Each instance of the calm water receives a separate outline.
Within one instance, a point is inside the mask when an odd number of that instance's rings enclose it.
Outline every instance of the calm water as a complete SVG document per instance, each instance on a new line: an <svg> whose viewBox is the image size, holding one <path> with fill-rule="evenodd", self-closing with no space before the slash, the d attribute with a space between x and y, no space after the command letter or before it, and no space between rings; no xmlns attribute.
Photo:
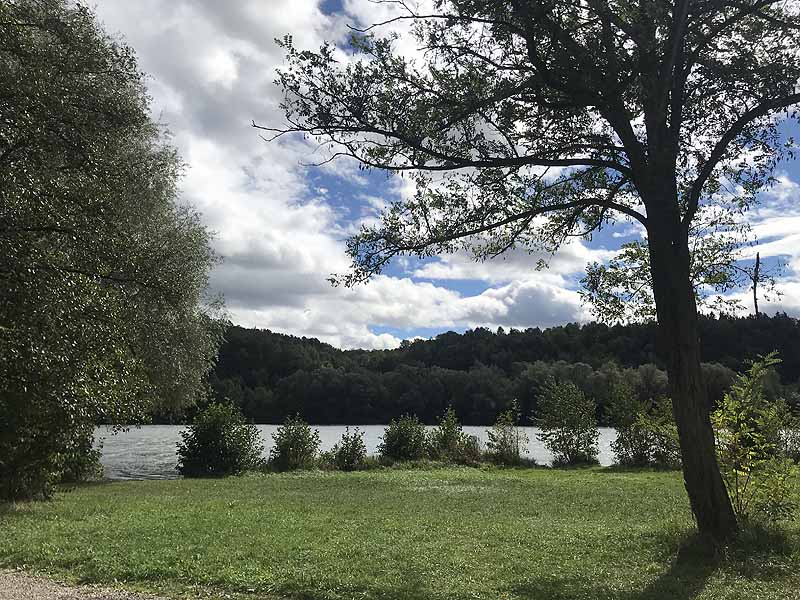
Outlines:
<svg viewBox="0 0 800 600"><path fill-rule="evenodd" d="M106 476L111 479L164 479L177 477L177 466L176 445L185 426L150 425L115 434L105 426L96 429L96 439L102 440L102 460ZM523 427L528 437L527 456L534 458L540 464L548 464L553 458L536 437L537 428ZM610 465L613 461L610 444L617 436L612 428L600 428L599 459L602 465ZM322 450L328 450L338 441L345 430L345 426L316 426L320 434ZM375 453L385 426L379 425L359 426L364 433L364 440L370 455ZM264 444L265 457L269 452L272 442L272 436L278 425L257 425ZM486 427L463 427L466 433L477 436L484 446L487 438Z"/></svg>

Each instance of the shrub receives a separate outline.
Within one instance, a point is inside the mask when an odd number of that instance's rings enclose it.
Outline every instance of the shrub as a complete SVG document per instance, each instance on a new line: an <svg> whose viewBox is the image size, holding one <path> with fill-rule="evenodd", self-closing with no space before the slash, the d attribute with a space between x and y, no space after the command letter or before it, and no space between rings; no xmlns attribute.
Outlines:
<svg viewBox="0 0 800 600"><path fill-rule="evenodd" d="M178 443L178 471L185 477L220 476L239 473L260 468L263 464L262 454L263 448L258 431L255 425L247 423L237 408L229 404L213 403L195 417L194 423L181 433L182 441Z"/></svg>
<svg viewBox="0 0 800 600"><path fill-rule="evenodd" d="M617 431L617 438L611 444L611 448L615 455L618 464L631 467L655 466L662 468L680 468L681 460L677 429L673 417L669 398L663 397L655 402L643 402L637 399L632 389L624 384L618 384L612 392L610 412Z"/></svg>
<svg viewBox="0 0 800 600"><path fill-rule="evenodd" d="M522 455L524 450L528 443L527 435L517 425L520 419L520 408L515 398L507 410L499 414L493 427L488 431L487 452L488 458L498 464L510 466L518 465L523 462Z"/></svg>
<svg viewBox="0 0 800 600"><path fill-rule="evenodd" d="M273 446L270 452L270 466L278 471L285 471L312 468L315 463L321 442L318 431L313 429L297 414L295 417L288 417L272 436L273 440Z"/></svg>
<svg viewBox="0 0 800 600"><path fill-rule="evenodd" d="M348 427L341 439L327 454L329 464L334 468L343 471L352 471L364 468L367 458L367 450L363 438L364 434L357 427L351 434Z"/></svg>
<svg viewBox="0 0 800 600"><path fill-rule="evenodd" d="M649 434L651 441L651 465L667 469L680 469L682 463L679 439L676 424L673 416L671 399L667 397L661 397L651 406L649 410L638 417L637 426Z"/></svg>
<svg viewBox="0 0 800 600"><path fill-rule="evenodd" d="M597 423L595 403L571 382L558 383L552 380L546 384L538 403L539 411L538 424L541 430L538 437L554 456L554 465L569 465L597 463L599 433Z"/></svg>
<svg viewBox="0 0 800 600"><path fill-rule="evenodd" d="M610 416L616 428L617 437L611 444L611 448L616 457L616 462L622 466L639 467L647 466L652 463L653 435L648 429L642 426L641 417L647 414L648 406L637 398L631 386L623 382L618 382L612 388L609 401L609 408Z"/></svg>
<svg viewBox="0 0 800 600"><path fill-rule="evenodd" d="M377 448L383 458L400 461L425 459L428 453L426 430L424 426L416 416L405 415L396 420L392 418L384 433L381 444Z"/></svg>
<svg viewBox="0 0 800 600"><path fill-rule="evenodd" d="M430 432L429 437L430 455L435 459L464 464L475 464L481 461L481 452L480 443L477 437L466 435L463 431L453 407L449 407L439 420L439 425Z"/></svg>
<svg viewBox="0 0 800 600"><path fill-rule="evenodd" d="M781 438L788 412L783 401L769 401L764 394L764 381L771 368L780 362L774 352L753 363L747 373L738 376L729 392L725 394L719 407L712 415L712 421L715 428L718 458L723 477L735 511L739 519L771 521L791 516L795 506L791 499L790 479L793 472L793 462L785 455Z"/></svg>
<svg viewBox="0 0 800 600"><path fill-rule="evenodd" d="M73 483L85 481L101 480L105 472L100 461L101 449L94 446L94 426L84 426L82 430L82 435L78 435L74 438L73 443L62 456L61 460L60 479L62 483Z"/></svg>

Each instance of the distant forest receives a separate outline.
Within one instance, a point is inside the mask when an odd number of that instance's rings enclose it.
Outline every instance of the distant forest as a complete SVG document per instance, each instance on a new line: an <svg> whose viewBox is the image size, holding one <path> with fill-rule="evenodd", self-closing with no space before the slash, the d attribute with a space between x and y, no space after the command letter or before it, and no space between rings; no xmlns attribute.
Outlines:
<svg viewBox="0 0 800 600"><path fill-rule="evenodd" d="M461 334L448 331L430 340L404 341L399 349L387 350L341 350L317 340L230 325L210 382L215 400L228 399L240 407L248 419L260 423L277 423L297 413L312 424L382 424L402 414L413 413L430 425L451 404L465 425L488 425L515 397L522 407L524 424L531 424L539 390L548 377L571 380L597 401L600 423L609 424L607 404L613 381L625 380L643 400L667 395L667 378L658 356L655 323L611 326L592 323L583 325L571 324L547 329L503 330L474 329ZM800 376L800 321L782 314L773 317L705 318L701 320L702 349L710 402L720 399L737 372L745 368L748 360L777 349L783 361L769 385L769 394L783 396L797 407ZM162 422L182 417L159 415L156 420Z"/></svg>

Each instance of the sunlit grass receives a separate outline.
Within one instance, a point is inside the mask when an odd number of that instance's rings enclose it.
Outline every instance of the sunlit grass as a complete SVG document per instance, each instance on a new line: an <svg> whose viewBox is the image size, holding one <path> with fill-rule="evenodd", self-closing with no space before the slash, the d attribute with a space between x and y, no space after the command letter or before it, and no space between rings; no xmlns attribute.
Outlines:
<svg viewBox="0 0 800 600"><path fill-rule="evenodd" d="M785 535L751 534L724 556L708 557L690 543L691 517L679 473L617 472L609 469L547 470L543 469L384 470L353 473L309 473L250 476L217 480L122 482L85 486L59 495L54 502L19 506L0 515L0 565L27 568L78 581L112 583L190 598L202 593L260 598L465 599L469 598L574 599L800 598L800 527L794 523L784 527Z"/></svg>

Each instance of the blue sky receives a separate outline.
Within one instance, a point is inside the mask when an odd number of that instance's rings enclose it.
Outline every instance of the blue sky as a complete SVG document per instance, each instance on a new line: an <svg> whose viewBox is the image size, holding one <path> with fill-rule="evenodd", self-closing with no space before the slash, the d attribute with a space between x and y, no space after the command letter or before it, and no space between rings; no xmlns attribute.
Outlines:
<svg viewBox="0 0 800 600"><path fill-rule="evenodd" d="M301 166L316 157L312 145L299 139L266 144L250 126L252 120L268 125L281 123L280 94L272 80L284 57L272 40L290 32L299 48L316 48L324 40L345 41L348 24L364 25L387 19L394 8L364 0L241 0L233 3L214 0L98 0L96 11L110 33L120 35L137 51L141 68L147 72L154 116L167 124L189 169L182 185L182 199L200 209L208 226L216 232L215 248L225 259L212 275L211 287L224 295L231 319L240 324L318 338L341 347L383 348L397 346L402 339L476 327L542 327L591 318L575 292L587 262L607 260L621 243L640 235L626 222L596 234L591 242L574 240L550 260L550 269L535 271L538 256L518 250L490 263L476 264L464 254L420 261L398 261L368 284L350 289L330 287L326 278L349 267L343 242L361 222L375 220L378 208L413 191L407 179L360 171L351 163L337 162L318 169ZM781 285L784 295L779 302L763 304L762 309L800 315L800 164L781 164L778 184L749 217L761 241L758 249L767 260L787 263Z"/></svg>

